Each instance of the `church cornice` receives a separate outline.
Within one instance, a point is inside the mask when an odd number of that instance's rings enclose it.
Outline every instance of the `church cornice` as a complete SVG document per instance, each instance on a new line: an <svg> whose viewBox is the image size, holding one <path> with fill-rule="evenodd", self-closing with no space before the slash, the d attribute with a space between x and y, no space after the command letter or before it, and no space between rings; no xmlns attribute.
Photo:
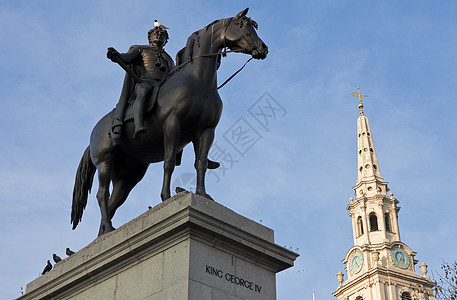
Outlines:
<svg viewBox="0 0 457 300"><path fill-rule="evenodd" d="M405 271L387 268L383 266L375 266L370 270L372 274L376 274L380 276L380 282L384 283L393 284L392 279L402 280L411 283L407 286L418 288L421 287L433 287L435 284L429 279L421 276L415 272L409 271Z"/></svg>
<svg viewBox="0 0 457 300"><path fill-rule="evenodd" d="M369 286L370 286L376 283L385 283L391 285L399 285L415 289L429 288L430 289L434 287L435 283L428 279L421 276L414 272L391 269L381 266L375 266L359 276L349 279L341 285L338 288L332 295L337 297L342 294L360 284L360 289L367 287L367 280Z"/></svg>
<svg viewBox="0 0 457 300"><path fill-rule="evenodd" d="M372 177L365 177L362 179L356 181L356 185L354 186L353 187L354 190L365 184L371 184L376 183L380 185L384 185L387 186L388 184L389 183L375 176L370 176Z"/></svg>
<svg viewBox="0 0 457 300"><path fill-rule="evenodd" d="M358 207L365 208L367 207L367 204L371 204L376 203L374 204L380 205L378 204L389 206L395 205L399 203L398 200L389 197L385 195L379 194L375 194L377 195L369 196L361 196L354 199L351 196L350 202L345 209L349 210L354 209Z"/></svg>

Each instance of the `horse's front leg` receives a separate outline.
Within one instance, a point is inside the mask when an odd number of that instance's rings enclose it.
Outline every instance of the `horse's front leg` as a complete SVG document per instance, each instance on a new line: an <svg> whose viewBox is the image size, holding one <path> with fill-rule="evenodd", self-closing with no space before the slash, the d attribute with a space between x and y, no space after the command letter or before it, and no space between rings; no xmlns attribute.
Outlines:
<svg viewBox="0 0 457 300"><path fill-rule="evenodd" d="M205 197L212 200L211 196L206 193L205 181L205 177L208 165L208 154L214 139L215 128L208 128L202 132L198 138L194 141L195 161L195 167L197 174L196 193Z"/></svg>
<svg viewBox="0 0 457 300"><path fill-rule="evenodd" d="M161 194L162 201L167 200L171 195L170 189L171 181L171 177L175 167L178 142L180 137L180 131L181 131L179 119L175 116L168 117L163 126L164 134L164 167L163 182Z"/></svg>

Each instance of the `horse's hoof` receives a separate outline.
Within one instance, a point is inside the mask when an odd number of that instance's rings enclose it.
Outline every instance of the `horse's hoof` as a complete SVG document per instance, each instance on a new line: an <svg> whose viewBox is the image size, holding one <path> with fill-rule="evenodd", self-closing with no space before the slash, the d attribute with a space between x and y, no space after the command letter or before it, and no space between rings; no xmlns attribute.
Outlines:
<svg viewBox="0 0 457 300"><path fill-rule="evenodd" d="M113 231L116 229L111 225L102 225L102 227L99 232L99 236Z"/></svg>
<svg viewBox="0 0 457 300"><path fill-rule="evenodd" d="M220 167L220 163L218 162L212 161L208 159L208 163L207 168L210 169L216 169Z"/></svg>
<svg viewBox="0 0 457 300"><path fill-rule="evenodd" d="M166 201L167 199L171 198L171 195L168 193L162 193L161 196L162 201Z"/></svg>
<svg viewBox="0 0 457 300"><path fill-rule="evenodd" d="M205 192L197 192L197 194L209 200L215 201L214 200L210 195Z"/></svg>

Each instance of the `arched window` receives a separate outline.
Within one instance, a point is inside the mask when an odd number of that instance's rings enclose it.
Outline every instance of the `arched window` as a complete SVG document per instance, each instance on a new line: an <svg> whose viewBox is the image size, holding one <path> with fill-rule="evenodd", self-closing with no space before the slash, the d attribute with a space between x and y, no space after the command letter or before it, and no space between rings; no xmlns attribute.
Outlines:
<svg viewBox="0 0 457 300"><path fill-rule="evenodd" d="M358 296L355 300L363 300L363 297L362 296Z"/></svg>
<svg viewBox="0 0 457 300"><path fill-rule="evenodd" d="M403 292L401 295L401 300L412 300L411 296L409 292Z"/></svg>
<svg viewBox="0 0 457 300"><path fill-rule="evenodd" d="M357 219L357 230L358 236L360 236L364 234L363 227L363 223L362 218L360 215Z"/></svg>
<svg viewBox="0 0 457 300"><path fill-rule="evenodd" d="M390 220L390 216L389 213L385 213L384 215L384 219L386 231L392 232L391 231Z"/></svg>
<svg viewBox="0 0 457 300"><path fill-rule="evenodd" d="M378 229L378 223L376 214L373 212L369 214L370 230L371 231L377 231Z"/></svg>

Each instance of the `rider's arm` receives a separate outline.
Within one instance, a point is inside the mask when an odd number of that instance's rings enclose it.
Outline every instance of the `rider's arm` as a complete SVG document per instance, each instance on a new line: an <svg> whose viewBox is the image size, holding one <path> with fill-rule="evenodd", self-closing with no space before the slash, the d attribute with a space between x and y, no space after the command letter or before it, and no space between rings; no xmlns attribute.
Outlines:
<svg viewBox="0 0 457 300"><path fill-rule="evenodd" d="M119 56L126 64L130 64L140 56L140 50L138 47L132 46L127 53L120 53Z"/></svg>

